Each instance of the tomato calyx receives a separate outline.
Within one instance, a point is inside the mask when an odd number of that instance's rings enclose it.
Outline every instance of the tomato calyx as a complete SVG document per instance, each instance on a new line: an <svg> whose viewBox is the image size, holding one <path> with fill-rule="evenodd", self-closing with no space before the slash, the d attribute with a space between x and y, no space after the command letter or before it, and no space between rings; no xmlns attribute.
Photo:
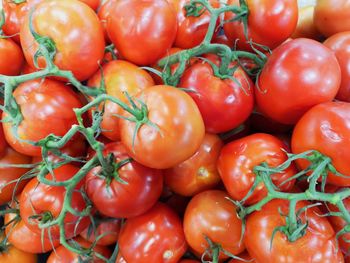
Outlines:
<svg viewBox="0 0 350 263"><path fill-rule="evenodd" d="M41 224L45 224L50 222L53 221L54 217L50 211L44 211L44 212L30 216L29 219L34 222L37 223Z"/></svg>
<svg viewBox="0 0 350 263"><path fill-rule="evenodd" d="M113 153L111 153L107 155L106 160L107 166L103 168L100 174L106 178L106 184L109 188L112 181L112 180L116 180L118 182L122 184L128 184L126 181L121 178L119 172L118 172L120 168L128 163L132 162L134 160L131 158L127 158L116 163L116 159Z"/></svg>

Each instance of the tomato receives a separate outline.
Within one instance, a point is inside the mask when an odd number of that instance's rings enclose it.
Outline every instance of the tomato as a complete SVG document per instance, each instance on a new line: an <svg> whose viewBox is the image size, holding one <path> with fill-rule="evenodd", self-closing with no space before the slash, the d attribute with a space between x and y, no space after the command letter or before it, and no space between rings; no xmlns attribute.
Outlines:
<svg viewBox="0 0 350 263"><path fill-rule="evenodd" d="M340 86L341 74L339 65L334 54L327 48L321 44L313 40L301 38L289 41L274 50L264 67L258 80L257 91L255 92L257 105L260 111L268 117L278 122L286 124L295 124L302 115L313 106L323 102L332 101L336 95Z"/></svg>
<svg viewBox="0 0 350 263"><path fill-rule="evenodd" d="M308 5L299 9L299 13L298 22L297 26L291 37L294 38L300 38L304 37L305 38L309 38L317 40L321 38L321 34L317 30L313 20L314 14L314 9L315 9L314 5Z"/></svg>
<svg viewBox="0 0 350 263"><path fill-rule="evenodd" d="M258 44L264 45L272 49L273 49L288 39L296 28L298 17L298 8L296 0L247 0L246 2L249 10L248 19L248 26L247 28L248 36L247 40L244 34L244 27L242 22L238 21L227 23L224 24L224 31L229 40L234 43L238 39L238 49L243 49L250 50L251 48L247 41L250 40ZM232 20L236 15L230 11L225 14L225 20ZM239 0L228 0L227 5L235 5L239 6Z"/></svg>
<svg viewBox="0 0 350 263"><path fill-rule="evenodd" d="M195 103L187 93L179 89L169 86L162 86L160 85L147 88L138 94L134 99L139 106L137 100L141 100L146 106L148 110L148 119L154 125L144 124L136 131L136 123L123 119L120 120L121 134L121 140L125 145L130 156L140 163L151 168L163 169L170 168L184 161L192 156L199 147L203 140L205 134L203 121L198 108ZM125 112L123 116L130 117L130 114ZM135 132L137 132L135 138L134 137Z"/></svg>
<svg viewBox="0 0 350 263"><path fill-rule="evenodd" d="M330 102L316 105L302 117L295 127L292 136L292 152L297 154L309 150L316 150L331 158L333 164L337 171L347 176L350 175L349 159L350 155L350 124L350 104L343 102ZM339 186L350 186L350 178L345 178L329 173L327 179L327 183L333 184ZM297 164L303 169L309 165L309 162L305 160L297 160Z"/></svg>
<svg viewBox="0 0 350 263"><path fill-rule="evenodd" d="M326 218L319 216L320 212L316 207L308 208L307 211L300 214L300 218L303 224L307 220L308 224L305 235L293 242L288 241L287 237L279 231L273 238L272 247L270 246L273 233L276 228L285 225L285 218L281 213L287 216L289 209L289 202L285 200L275 199L267 204L260 210L248 216L247 220L245 238L245 243L248 253L258 262L268 262L275 263L286 262L315 263L320 262L338 263L343 262L343 257L340 250L337 247L334 230ZM296 209L298 210L311 204L305 201L298 201Z"/></svg>
<svg viewBox="0 0 350 263"><path fill-rule="evenodd" d="M11 39L1 38L0 39L0 74L5 75L18 75L21 71L22 66L24 62L24 57L22 51L18 45L13 41Z"/></svg>
<svg viewBox="0 0 350 263"><path fill-rule="evenodd" d="M13 132L13 122L7 122L3 123L6 140L15 150L21 153L33 156L41 156L41 151L40 147L32 145L22 140L38 141L44 138L51 133L61 137L70 129L72 125L78 123L73 109L83 107L77 96L72 90L63 83L58 81L46 79L45 80L37 79L31 81L25 82L19 85L13 93L15 99L20 107L23 119L17 129L18 137ZM7 118L7 114L3 113L3 119Z"/></svg>
<svg viewBox="0 0 350 263"><path fill-rule="evenodd" d="M186 251L187 247L180 218L176 214L176 213L162 203L157 203L152 209L140 216L128 219L121 229L119 240L120 252L127 262L150 263L148 262L159 263L165 262L170 263L177 263L178 261Z"/></svg>
<svg viewBox="0 0 350 263"><path fill-rule="evenodd" d="M190 0L168 0L168 2L172 4L177 14L177 20L178 28L175 41L173 45L180 48L187 49L192 48L198 45L203 41L206 34L207 33L211 15L207 10L197 17L191 16L187 17L186 12L184 8L185 5L189 4ZM209 2L211 6L215 8L219 8L220 4L218 0L210 0Z"/></svg>
<svg viewBox="0 0 350 263"><path fill-rule="evenodd" d="M105 83L106 93L123 101L124 102L128 102L124 92L128 92L130 96L133 96L146 88L154 85L154 82L151 76L144 70L129 62L121 60L116 60L108 63L103 66L103 74ZM119 122L120 118L115 115L121 115L123 110L115 103L108 101L105 104L103 117L101 125L102 134L111 140L116 141L120 139ZM88 81L88 85L92 87L99 87L101 82L101 72L97 71Z"/></svg>
<svg viewBox="0 0 350 263"><path fill-rule="evenodd" d="M137 216L149 210L157 201L161 194L163 186L163 179L161 171L146 167L133 160L118 169L117 172L121 180L125 181L125 183L121 183L114 178L113 171L103 171L100 166L93 168L87 175L85 185L86 193L96 208L103 214L110 217L119 218L127 218ZM116 165L120 162L130 158L123 144L119 142L106 144L104 151L105 156L112 154L115 160L112 164L114 170Z"/></svg>
<svg viewBox="0 0 350 263"><path fill-rule="evenodd" d="M317 0L314 13L314 23L319 32L321 32L324 36L328 37L332 35L340 32L349 31L350 29L350 19L348 15L350 11L350 1L346 0Z"/></svg>
<svg viewBox="0 0 350 263"><path fill-rule="evenodd" d="M173 192L186 196L192 196L202 191L214 188L220 181L220 177L216 167L216 163L221 149L223 145L223 141L216 135L206 133L204 140L195 154L185 161L169 169L165 170L164 174L165 178L165 182Z"/></svg>
<svg viewBox="0 0 350 263"><path fill-rule="evenodd" d="M240 241L241 238L242 224L241 220L236 216L236 207L232 202L228 200L228 196L225 192L217 190L210 190L198 194L194 196L187 207L184 217L184 230L186 239L190 247L196 254L201 255L209 248L209 244L204 237L208 237L212 242L220 245L224 249L235 255L244 251L244 245ZM220 252L220 259L228 258L229 257Z"/></svg>
<svg viewBox="0 0 350 263"><path fill-rule="evenodd" d="M175 11L172 5L165 0L119 0L112 3L110 9L110 14L107 20L107 31L110 38L117 49L126 60L139 65L149 65L154 63L165 54L172 45L176 36L177 28L177 20Z"/></svg>
<svg viewBox="0 0 350 263"><path fill-rule="evenodd" d="M106 261L101 259L96 256L97 253L107 259L111 256L111 254L110 250L106 247L97 245L94 247L93 258L91 259L90 260L83 256L80 256L61 245L52 252L49 257L47 261L47 263L51 263L80 262L88 262L101 263L105 263ZM88 248L92 246L92 243L89 242L83 239L78 237L73 240L78 243L80 246L84 248Z"/></svg>
<svg viewBox="0 0 350 263"><path fill-rule="evenodd" d="M285 162L288 158L285 152L287 150L283 142L272 135L260 133L256 133L234 141L224 146L220 154L218 161L218 168L220 175L227 190L232 198L240 201L246 196L256 180L256 176L253 170L255 166L260 165L265 162L271 167L275 167ZM277 173L270 176L274 184L284 191L290 190L294 185L294 180L288 182L282 185L281 184L297 172L293 164L281 173ZM265 187L263 182L261 181L250 196L245 202L247 204L252 204L257 202L267 195L267 190Z"/></svg>
<svg viewBox="0 0 350 263"><path fill-rule="evenodd" d="M246 251L241 254L240 254L236 256L242 259L244 260L234 259L231 260L227 263L241 263L246 262L255 263L257 262L253 259L252 259L250 255L249 255Z"/></svg>
<svg viewBox="0 0 350 263"><path fill-rule="evenodd" d="M10 245L7 250L0 253L0 262L5 263L23 262L28 263L36 263L37 261L37 256L34 254L33 254L26 252L20 250L15 247Z"/></svg>
<svg viewBox="0 0 350 263"><path fill-rule="evenodd" d="M350 102L350 51L347 49L350 44L350 31L346 32L338 33L332 36L325 41L324 45L334 51L340 66L341 70L341 83L340 88L336 97L336 99L348 102Z"/></svg>
<svg viewBox="0 0 350 263"><path fill-rule="evenodd" d="M91 76L99 67L98 62L103 59L105 46L102 26L97 16L91 8L80 2L75 0L53 0L51 1L44 1L36 6L32 14L32 21L34 29L39 35L48 37L55 43L57 50L54 60L54 64L60 69L65 70L70 70L78 80L85 80ZM34 67L34 56L38 49L38 44L34 39L29 28L29 15L22 25L20 34L22 47L27 61L30 66ZM38 58L38 67L45 67L45 61L43 57Z"/></svg>
<svg viewBox="0 0 350 263"><path fill-rule="evenodd" d="M83 2L89 6L94 10L96 11L100 5L100 2L102 1L98 0L78 0L82 2Z"/></svg>
<svg viewBox="0 0 350 263"><path fill-rule="evenodd" d="M189 67L185 72L180 80L179 87L190 89L189 95L194 99L202 115L205 125L206 131L212 133L219 133L231 130L243 123L249 116L253 109L254 101L253 91L254 87L253 83L242 69L238 68L232 75L237 81L229 79L224 79L214 76L213 70L209 63L201 61ZM208 56L208 59L216 64L220 63L218 57L214 56Z"/></svg>
<svg viewBox="0 0 350 263"><path fill-rule="evenodd" d="M33 231L39 234L42 232L38 224L44 221L46 217L51 217L54 219L58 217L63 207L63 202L65 197L66 191L63 186L51 186L38 182L37 178L33 178L25 187L20 197L20 213L23 220L27 227ZM78 217L68 212L64 219L64 223L66 238L68 239L81 233L89 225L90 221L89 217ZM50 174L46 175L47 179L52 180L55 178L58 182L67 180L74 176L79 171L79 167L67 164L55 169L54 170L54 176ZM76 211L81 212L85 209L86 203L82 194L78 191L82 186L83 182L80 182L76 187L76 191L73 192L71 205ZM57 239L60 237L59 226L56 225L44 230L44 236L48 239L50 233L53 239ZM30 218L34 215L42 215L42 218Z"/></svg>

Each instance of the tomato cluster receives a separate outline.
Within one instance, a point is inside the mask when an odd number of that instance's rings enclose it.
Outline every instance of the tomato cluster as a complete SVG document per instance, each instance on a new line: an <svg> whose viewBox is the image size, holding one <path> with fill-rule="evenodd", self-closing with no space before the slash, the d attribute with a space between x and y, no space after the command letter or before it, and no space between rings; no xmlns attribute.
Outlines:
<svg viewBox="0 0 350 263"><path fill-rule="evenodd" d="M0 146L0 198L2 225L0 233L0 262L38 262L67 262L149 263L244 262L271 263L288 262L349 262L350 207L350 4L345 0L322 0L300 8L297 0L179 0L32 0L23 1L2 0L2 13L0 23L0 89L1 103Z"/></svg>

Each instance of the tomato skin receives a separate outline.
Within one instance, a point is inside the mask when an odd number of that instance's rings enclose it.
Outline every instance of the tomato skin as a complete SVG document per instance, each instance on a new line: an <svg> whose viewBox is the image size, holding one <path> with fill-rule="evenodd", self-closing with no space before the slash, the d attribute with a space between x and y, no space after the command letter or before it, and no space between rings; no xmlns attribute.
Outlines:
<svg viewBox="0 0 350 263"><path fill-rule="evenodd" d="M0 261L3 263L26 262L24 263L37 263L37 255L22 251L13 246L10 245L10 246L7 251L3 252L0 253Z"/></svg>
<svg viewBox="0 0 350 263"><path fill-rule="evenodd" d="M317 40L321 39L321 35L317 29L314 23L314 14L315 6L313 5L308 5L299 9L299 14L297 28L296 26L295 30L291 36L291 38L295 39L296 38L309 38Z"/></svg>
<svg viewBox="0 0 350 263"><path fill-rule="evenodd" d="M246 0L249 9L248 22L248 40L252 39L253 42L264 45L272 49L273 49L288 39L295 29L298 18L298 8L296 0ZM234 43L236 39L239 39L238 45L238 49L251 50L251 48L244 34L243 23L236 21L237 22L224 23L224 29L225 33L229 40ZM225 14L225 20L232 20L236 15L230 11ZM239 0L228 0L227 4L239 6Z"/></svg>
<svg viewBox="0 0 350 263"><path fill-rule="evenodd" d="M111 8L113 4L114 3L112 2L116 0L107 0L108 1L104 1L102 5L100 7L97 14L98 14L98 16L102 25L105 39L106 42L109 43L111 42L108 35L107 28L107 23L108 17L110 14Z"/></svg>
<svg viewBox="0 0 350 263"><path fill-rule="evenodd" d="M309 150L316 150L331 158L333 164L337 171L345 175L350 175L349 159L350 153L350 104L343 102L330 102L317 105L307 112L299 121L295 127L292 136L292 152L297 154ZM333 184L339 186L350 186L350 178L339 177L329 173L327 179L327 183ZM306 168L309 164L308 161L302 160L297 160L298 166L302 169Z"/></svg>
<svg viewBox="0 0 350 263"><path fill-rule="evenodd" d="M0 41L0 74L12 76L19 75L21 69L24 62L24 58L23 53L19 46L13 41L11 39L7 39L1 38Z"/></svg>
<svg viewBox="0 0 350 263"><path fill-rule="evenodd" d="M115 263L127 263L121 254L119 253Z"/></svg>
<svg viewBox="0 0 350 263"><path fill-rule="evenodd" d="M56 45L57 51L54 59L54 63L59 69L72 71L74 76L80 81L85 80L98 70L98 62L103 59L105 45L102 27L96 13L86 5L76 0L52 0L50 1L45 1L37 5L32 15L32 19L34 30L40 35L50 37ZM34 67L34 63L33 58L38 49L38 45L31 33L29 27L29 14L22 25L20 34L21 38L21 42L26 60L31 67ZM43 57L38 58L38 64L41 68L45 67L46 63ZM56 31L51 29L56 27ZM64 20L61 19L64 15Z"/></svg>
<svg viewBox="0 0 350 263"><path fill-rule="evenodd" d="M260 210L248 216L247 220L245 238L245 243L248 253L258 262L269 262L273 263L288 262L312 263L323 262L337 263L343 262L343 256L340 250L336 248L336 243L334 230L326 218L319 216L320 212L316 207L308 208L306 212L301 213L300 217L303 223L307 219L309 224L305 235L294 242L289 242L286 236L278 231L273 240L271 249L270 246L272 235L274 229L285 224L285 218L279 212L279 208L284 214L288 214L289 208L289 202L285 200L275 199L267 204ZM297 210L311 204L305 201L299 201L297 204Z"/></svg>
<svg viewBox="0 0 350 263"><path fill-rule="evenodd" d="M187 207L184 217L184 229L186 240L193 251L198 255L202 255L209 246L205 238L206 235L212 242L222 245L221 246L226 250L235 255L243 252L245 248L243 243L240 243L242 227L242 223L236 214L236 207L232 202L227 199L228 197L227 193L219 190L207 190L209 191L202 192L193 197ZM229 257L220 252L220 259L225 259Z"/></svg>
<svg viewBox="0 0 350 263"><path fill-rule="evenodd" d="M100 5L100 2L102 1L98 0L78 0L86 4L90 7L95 11L97 10Z"/></svg>
<svg viewBox="0 0 350 263"><path fill-rule="evenodd" d="M108 63L103 66L103 74L105 82L106 93L121 100L126 103L127 99L124 92L128 92L131 97L148 87L154 86L154 82L151 76L144 70L129 62L121 60L116 60ZM113 141L116 141L120 139L119 121L120 117L114 116L117 114L121 115L123 111L117 104L107 101L105 104L105 109L101 125L103 135ZM101 80L101 72L97 71L88 81L88 85L92 87L99 87Z"/></svg>
<svg viewBox="0 0 350 263"><path fill-rule="evenodd" d="M343 101L350 102L350 51L347 49L350 44L350 30L345 32L338 33L333 35L324 42L324 45L334 51L340 66L341 70L341 83L340 88L336 97L336 99Z"/></svg>
<svg viewBox="0 0 350 263"><path fill-rule="evenodd" d="M122 228L119 237L120 252L127 262L150 263L148 262L157 263L176 263L182 256L186 252L187 246L184 235L181 221L174 211L162 203L157 203L152 209L140 216L128 219Z"/></svg>
<svg viewBox="0 0 350 263"><path fill-rule="evenodd" d="M192 196L200 192L214 188L220 181L220 177L216 167L216 163L221 149L223 145L223 141L216 135L206 133L204 140L195 154L185 161L171 168L164 171L165 184L169 186L171 190L178 194L185 196Z"/></svg>
<svg viewBox="0 0 350 263"><path fill-rule="evenodd" d="M323 102L332 101L336 95L340 86L341 74L339 65L334 54L327 48L316 41L302 38L289 41L276 48L268 59L258 79L259 89L255 92L257 105L260 111L268 117L278 122L286 124L295 124L305 112L315 105Z"/></svg>
<svg viewBox="0 0 350 263"><path fill-rule="evenodd" d="M246 251L241 254L237 255L237 257L238 257L245 260L245 261L240 260L236 259L233 259L228 262L229 263L238 263L249 262L254 263L258 262L253 259L252 258L247 252L248 251Z"/></svg>
<svg viewBox="0 0 350 263"><path fill-rule="evenodd" d="M285 162L288 158L285 152L287 150L283 142L272 135L260 133L256 133L234 141L224 146L220 154L218 161L218 169L223 182L231 197L235 200L241 200L246 196L256 180L256 176L253 171L254 167L265 162L271 167L275 167ZM284 172L271 175L272 181L284 191L288 191L294 186L295 180L293 180L281 186L279 185L292 176L297 172L293 164L284 171ZM267 190L262 182L260 183L250 196L245 203L250 205L256 203L267 195Z"/></svg>
<svg viewBox="0 0 350 263"><path fill-rule="evenodd" d="M184 161L192 156L199 147L203 140L205 134L203 121L199 111L195 103L187 93L179 89L170 86L160 85L147 88L137 95L134 99L141 99L148 109L148 119L153 123L158 126L159 130L146 124L141 126L137 133L133 146L133 138L136 124L127 120L120 119L121 135L121 139L131 157L140 163L151 168L162 169L170 168ZM128 117L131 115L126 113L123 115Z"/></svg>
<svg viewBox="0 0 350 263"><path fill-rule="evenodd" d="M177 20L175 11L172 5L165 0L119 0L112 3L110 13L107 20L107 31L110 38L117 49L125 59L138 65L149 65L154 63L165 54L168 49L170 49L176 36L177 28Z"/></svg>
<svg viewBox="0 0 350 263"><path fill-rule="evenodd" d="M131 161L123 166L118 170L121 179L127 182L127 184L121 183L113 179L112 180L109 187L105 179L98 174L101 172L101 167L94 167L87 175L85 185L86 192L88 196L100 213L110 217L119 218L128 218L140 215L144 213L154 205L155 205L161 194L163 187L163 177L161 171L143 166L135 161ZM130 158L124 145L119 142L106 144L104 151L105 156L113 154L116 159L115 164L126 159Z"/></svg>

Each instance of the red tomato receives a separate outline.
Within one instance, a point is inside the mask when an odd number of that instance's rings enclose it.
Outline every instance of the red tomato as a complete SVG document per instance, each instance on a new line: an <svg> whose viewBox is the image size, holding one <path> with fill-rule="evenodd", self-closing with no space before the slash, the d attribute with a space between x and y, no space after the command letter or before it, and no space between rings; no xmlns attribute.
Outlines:
<svg viewBox="0 0 350 263"><path fill-rule="evenodd" d="M98 0L78 0L86 4L92 8L92 9L96 11L100 5L100 2L102 1Z"/></svg>
<svg viewBox="0 0 350 263"><path fill-rule="evenodd" d="M313 106L320 103L333 100L339 90L341 77L340 68L335 56L330 50L321 44L313 40L307 39L295 39L285 43L273 51L262 71L258 80L257 91L255 92L257 104L260 111L268 117L278 122L286 124L295 124L302 115Z"/></svg>
<svg viewBox="0 0 350 263"><path fill-rule="evenodd" d="M5 263L23 262L28 263L37 263L37 255L22 251L13 246L9 245L8 249L4 251L0 252L0 262Z"/></svg>
<svg viewBox="0 0 350 263"><path fill-rule="evenodd" d="M107 31L111 40L123 57L130 62L140 65L149 65L154 63L165 54L168 49L172 46L177 32L177 22L175 10L172 5L165 0L119 0L112 3L110 9L110 14L107 20Z"/></svg>
<svg viewBox="0 0 350 263"><path fill-rule="evenodd" d="M225 34L233 44L239 38L238 49L243 49L250 50L251 48L247 41L250 40L258 44L264 45L272 49L273 49L288 39L295 29L297 24L298 16L298 6L296 0L246 0L249 11L248 18L248 38L247 40L244 34L244 27L242 21L237 21L224 24ZM236 15L232 12L225 12L225 20L232 20ZM239 0L228 0L226 4L240 6Z"/></svg>
<svg viewBox="0 0 350 263"><path fill-rule="evenodd" d="M65 188L61 186L50 186L38 182L37 178L33 178L25 187L20 197L20 213L23 220L27 227L38 234L43 233L38 224L44 219L36 218L37 219L31 218L33 215L44 214L54 219L58 217L61 212L66 192ZM68 239L79 234L88 227L90 221L89 217L84 217L82 218L74 215L68 212L64 219L64 223L66 238ZM80 169L75 166L67 164L60 167L54 170L54 177L50 174L45 177L51 181L55 178L58 182L67 180L74 176ZM77 191L74 191L72 195L72 200L71 207L77 211L82 212L87 206L82 194L78 191L82 186L84 182L80 182L76 187ZM49 228L44 230L45 237L48 238L50 232L53 239L58 239L60 236L58 224Z"/></svg>
<svg viewBox="0 0 350 263"><path fill-rule="evenodd" d="M246 196L256 180L256 176L253 171L254 167L265 162L271 167L275 167L285 162L288 158L285 152L287 150L283 142L272 135L260 133L256 133L232 142L224 146L220 154L218 162L218 168L220 175L227 190L232 198L240 201ZM282 173L278 173L271 175L272 180L276 186L280 187L281 190L286 191L290 190L294 185L294 180L282 185L281 184L297 172L293 164ZM262 181L255 189L250 197L246 200L245 204L252 204L257 202L267 195L267 190Z"/></svg>
<svg viewBox="0 0 350 263"><path fill-rule="evenodd" d="M340 88L336 97L338 99L343 101L350 102L350 51L348 48L350 44L350 31L342 32L334 35L327 39L324 43L325 46L333 50L336 56L340 66L341 70L341 83Z"/></svg>
<svg viewBox="0 0 350 263"><path fill-rule="evenodd" d="M220 181L220 177L216 165L223 143L217 135L210 134L206 133L204 140L195 154L185 161L169 169L165 170L164 174L165 176L165 183L169 186L171 190L178 194L185 196L192 196L200 192L214 188Z"/></svg>
<svg viewBox="0 0 350 263"><path fill-rule="evenodd" d="M299 12L298 23L296 28L291 37L294 39L295 38L309 38L314 39L316 40L321 39L321 35L318 30L317 30L313 20L314 16L314 12L315 8L314 5L307 5L307 6L300 8L299 7Z"/></svg>
<svg viewBox="0 0 350 263"><path fill-rule="evenodd" d="M103 66L103 73L106 91L107 94L117 98L124 102L128 102L124 93L128 92L130 96L133 96L146 88L154 85L154 82L151 76L144 70L129 62L121 60L116 60L108 63ZM121 115L123 111L117 104L107 101L105 105L103 117L101 125L102 133L103 135L111 140L116 141L120 139L119 122L120 118L115 115ZM97 71L88 82L88 85L92 87L99 87L101 83L101 71Z"/></svg>
<svg viewBox="0 0 350 263"><path fill-rule="evenodd" d="M290 242L284 234L277 232L273 239L272 246L270 246L273 233L276 228L285 225L285 217L279 213L288 214L289 208L289 202L281 199L275 199L267 204L260 210L248 216L247 220L245 238L245 244L250 255L258 262L264 262L279 263L283 262L320 263L328 262L333 263L339 263L343 262L343 257L340 250L337 247L334 230L326 218L319 216L320 212L316 207L308 208L307 211L300 214L300 218L304 224L307 219L308 223L305 235L294 242ZM297 202L297 210L311 204L304 201Z"/></svg>
<svg viewBox="0 0 350 263"><path fill-rule="evenodd" d="M349 165L350 159L350 104L343 102L330 102L316 105L302 117L295 127L292 136L292 152L297 154L309 150L316 150L331 158L332 163L339 173L349 176L350 174L350 169ZM333 184L339 186L350 186L350 178L345 178L329 173L327 179L327 183ZM309 165L309 162L304 160L297 160L297 164L303 169Z"/></svg>
<svg viewBox="0 0 350 263"><path fill-rule="evenodd" d="M219 133L231 130L243 123L249 116L253 109L254 101L253 91L254 87L253 83L241 68L237 69L232 76L236 81L229 79L221 79L214 75L212 67L206 62L201 61L189 67L182 76L179 87L183 88L187 88L191 90L188 94L194 99L202 115L205 125L206 131L212 133ZM218 57L214 56L208 56L208 59L216 64L220 63Z"/></svg>
<svg viewBox="0 0 350 263"><path fill-rule="evenodd" d="M5 75L18 75L21 71L22 66L24 62L24 57L22 51L18 45L13 41L10 39L0 38L0 74Z"/></svg>
<svg viewBox="0 0 350 263"><path fill-rule="evenodd" d="M136 127L136 123L123 119L120 120L121 130L121 139L127 149L130 156L140 163L151 168L163 169L170 168L184 161L192 156L199 147L203 140L205 134L203 121L199 111L195 103L187 93L179 89L169 86L153 86L142 91L135 97L135 101L140 100L145 104L148 110L148 119L154 125L143 124L134 137ZM125 113L124 116L130 117L130 113Z"/></svg>
<svg viewBox="0 0 350 263"><path fill-rule="evenodd" d="M128 218L140 215L144 213L152 207L157 201L161 194L163 186L163 179L161 171L146 167L134 161L132 161L120 167L120 169L116 171L121 179L126 183L122 183L114 179L114 170L110 171L103 171L100 166L93 168L87 175L85 185L86 193L97 209L103 214L110 217L119 218ZM115 160L111 165L113 169L120 162L130 158L123 144L119 142L106 144L104 151L105 156L112 154Z"/></svg>
<svg viewBox="0 0 350 263"><path fill-rule="evenodd" d="M205 238L206 236L214 243L221 245L223 249L224 249L235 255L240 253L245 250L243 243L240 243L242 227L242 223L236 214L236 207L232 202L228 200L228 196L225 192L217 190L210 190L198 194L194 197L192 199L187 207L184 218L184 230L186 239L190 247L196 254L201 255L209 248L209 245ZM220 259L228 258L229 257L220 252Z"/></svg>
<svg viewBox="0 0 350 263"><path fill-rule="evenodd" d="M122 228L119 237L120 252L127 262L150 263L161 263L165 262L170 263L176 263L182 256L186 252L187 246L184 235L181 221L175 212L162 203L157 203L152 209L140 216L128 219Z"/></svg>
<svg viewBox="0 0 350 263"><path fill-rule="evenodd" d="M103 30L97 15L93 10L80 2L75 0L54 0L50 1L44 1L36 6L32 14L32 21L34 29L39 35L50 37L56 45L57 51L53 62L62 70L70 70L78 80L85 80L98 70L98 62L103 59L105 45L104 41ZM22 25L20 34L22 47L27 61L30 66L34 67L34 56L38 49L38 44L34 39L29 28L29 15ZM45 61L43 57L38 58L39 67L45 67Z"/></svg>
<svg viewBox="0 0 350 263"><path fill-rule="evenodd" d="M83 107L77 96L73 91L62 82L46 79L45 80L37 79L31 81L25 82L17 87L13 94L17 102L20 107L23 119L18 127L17 133L19 138L13 132L13 122L7 122L3 123L6 140L15 150L21 153L33 156L41 156L41 151L40 147L32 145L22 140L38 141L44 138L51 133L61 137L70 129L72 125L78 123L73 109ZM7 113L3 113L3 119L7 117Z"/></svg>

